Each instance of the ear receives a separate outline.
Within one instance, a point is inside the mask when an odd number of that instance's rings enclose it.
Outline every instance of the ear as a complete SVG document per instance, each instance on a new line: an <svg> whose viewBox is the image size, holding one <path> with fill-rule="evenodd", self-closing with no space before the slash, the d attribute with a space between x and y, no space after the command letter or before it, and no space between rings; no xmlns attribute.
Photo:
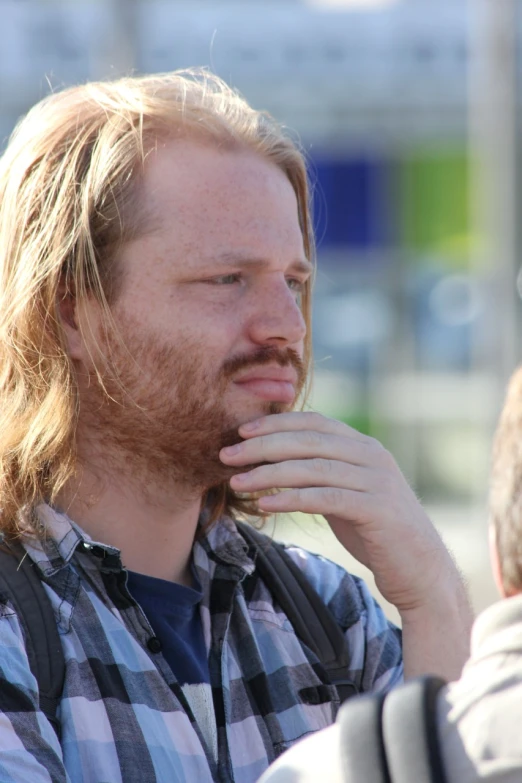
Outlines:
<svg viewBox="0 0 522 783"><path fill-rule="evenodd" d="M83 360L85 351L82 334L79 326L77 314L77 303L76 298L69 288L63 283L59 285L58 296L58 314L65 334L68 354L72 360Z"/></svg>

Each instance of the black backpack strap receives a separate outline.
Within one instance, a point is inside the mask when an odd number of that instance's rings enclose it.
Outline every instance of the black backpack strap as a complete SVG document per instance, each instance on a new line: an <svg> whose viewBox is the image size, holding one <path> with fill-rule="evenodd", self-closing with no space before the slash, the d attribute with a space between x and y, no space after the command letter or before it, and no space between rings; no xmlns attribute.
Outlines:
<svg viewBox="0 0 522 783"><path fill-rule="evenodd" d="M331 612L303 573L290 557L282 544L277 543L245 523L238 523L239 531L247 543L256 550L256 566L262 579L290 621L299 640L316 655L326 672L330 683L336 687L341 702L356 694L357 688L354 682L346 677L350 662L346 639Z"/></svg>
<svg viewBox="0 0 522 783"><path fill-rule="evenodd" d="M346 778L352 780L363 780L367 783L447 783L440 751L437 722L437 697L445 682L438 677L422 677L410 681L392 690L385 697L381 694L365 695L342 707L337 718L341 732L340 742L342 763Z"/></svg>
<svg viewBox="0 0 522 783"><path fill-rule="evenodd" d="M26 638L26 649L31 670L38 684L40 708L52 725L59 737L60 729L57 712L61 697L65 675L65 662L61 643L53 610L37 569L19 542L4 540L0 545L0 594L13 604L24 630Z"/></svg>

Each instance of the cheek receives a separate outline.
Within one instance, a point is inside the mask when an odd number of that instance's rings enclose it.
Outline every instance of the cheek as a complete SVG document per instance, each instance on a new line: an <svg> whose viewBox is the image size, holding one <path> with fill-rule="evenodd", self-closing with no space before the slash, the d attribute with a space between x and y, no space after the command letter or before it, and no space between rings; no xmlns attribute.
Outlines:
<svg viewBox="0 0 522 783"><path fill-rule="evenodd" d="M196 342L207 356L212 364L220 365L227 359L241 351L241 345L245 342L246 326L246 318L239 312L237 307L231 306L226 308L218 307L213 307L191 319L190 326L188 325L185 333L191 335L192 340Z"/></svg>
<svg viewBox="0 0 522 783"><path fill-rule="evenodd" d="M197 363L208 378L215 381L227 359L248 351L247 342L245 338L248 316L243 305L237 302L217 302L196 300L191 290L187 290L184 295L180 293L163 298L157 297L153 306L142 297L133 299L134 310L131 317L127 306L121 314L124 322L129 321L140 335L148 335L158 343L177 352L187 360Z"/></svg>

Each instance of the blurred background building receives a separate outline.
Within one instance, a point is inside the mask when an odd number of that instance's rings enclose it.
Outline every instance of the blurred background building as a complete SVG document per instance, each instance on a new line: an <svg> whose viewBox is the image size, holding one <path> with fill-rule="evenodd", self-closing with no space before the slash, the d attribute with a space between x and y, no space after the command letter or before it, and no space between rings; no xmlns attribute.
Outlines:
<svg viewBox="0 0 522 783"><path fill-rule="evenodd" d="M315 186L314 211L318 242L318 267L314 319L316 369L312 406L379 438L393 452L470 579L477 608L494 599L486 552L486 492L490 442L508 374L519 359L520 277L518 273L518 182L516 33L522 14L518 0L153 0L0 0L0 146L4 145L19 116L52 89L92 79L205 64L239 89L255 107L267 109L299 135ZM346 561L319 523L278 520L277 533Z"/></svg>

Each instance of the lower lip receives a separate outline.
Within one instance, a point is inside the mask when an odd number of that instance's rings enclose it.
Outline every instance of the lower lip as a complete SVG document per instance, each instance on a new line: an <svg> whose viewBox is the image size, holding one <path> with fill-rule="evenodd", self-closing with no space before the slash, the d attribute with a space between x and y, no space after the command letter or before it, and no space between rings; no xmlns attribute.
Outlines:
<svg viewBox="0 0 522 783"><path fill-rule="evenodd" d="M295 398L295 386L289 382L262 378L236 382L236 385L248 392L262 399L269 401L287 403L292 403Z"/></svg>

